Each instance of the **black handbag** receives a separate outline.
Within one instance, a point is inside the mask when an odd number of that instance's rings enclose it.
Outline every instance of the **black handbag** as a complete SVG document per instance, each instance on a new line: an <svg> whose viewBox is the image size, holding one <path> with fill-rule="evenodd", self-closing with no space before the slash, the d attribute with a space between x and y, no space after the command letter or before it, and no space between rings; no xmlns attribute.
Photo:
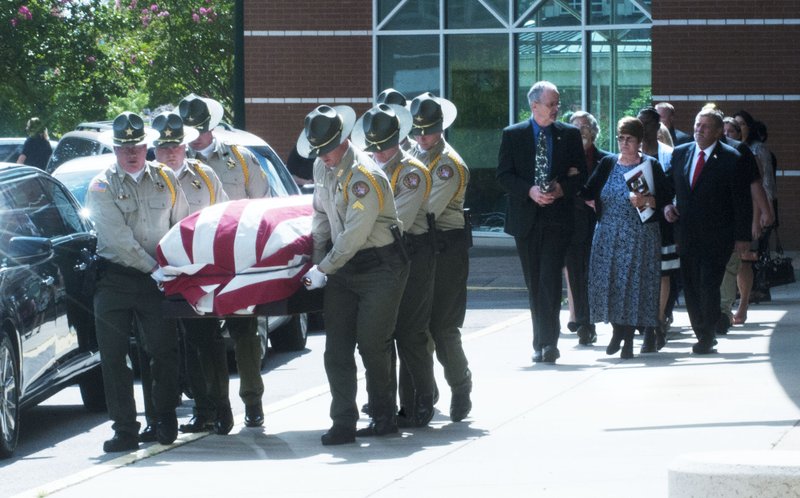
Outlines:
<svg viewBox="0 0 800 498"><path fill-rule="evenodd" d="M777 229L773 229L776 237L776 246L774 254L768 249L761 254L758 261L755 265L755 280L759 288L769 288L794 283L796 280L791 258L784 255L783 249L778 234Z"/></svg>

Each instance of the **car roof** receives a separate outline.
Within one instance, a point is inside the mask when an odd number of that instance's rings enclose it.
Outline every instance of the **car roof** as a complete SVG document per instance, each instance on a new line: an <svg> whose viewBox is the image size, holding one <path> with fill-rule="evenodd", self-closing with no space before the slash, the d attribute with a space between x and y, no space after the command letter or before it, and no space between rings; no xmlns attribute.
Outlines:
<svg viewBox="0 0 800 498"><path fill-rule="evenodd" d="M58 166L53 172L54 177L60 174L94 171L100 172L111 165L116 161L116 156L112 154L95 155L78 157L67 161Z"/></svg>
<svg viewBox="0 0 800 498"><path fill-rule="evenodd" d="M36 167L6 162L0 162L0 178L12 178L32 174L40 174L46 176L50 176L48 173L41 169Z"/></svg>
<svg viewBox="0 0 800 498"><path fill-rule="evenodd" d="M226 143L245 146L268 146L267 142L258 136L246 131L238 129L230 129L220 126L213 130L213 135L218 139Z"/></svg>
<svg viewBox="0 0 800 498"><path fill-rule="evenodd" d="M110 121L102 121L82 122L75 127L75 131L102 131L112 129L113 122L109 120Z"/></svg>

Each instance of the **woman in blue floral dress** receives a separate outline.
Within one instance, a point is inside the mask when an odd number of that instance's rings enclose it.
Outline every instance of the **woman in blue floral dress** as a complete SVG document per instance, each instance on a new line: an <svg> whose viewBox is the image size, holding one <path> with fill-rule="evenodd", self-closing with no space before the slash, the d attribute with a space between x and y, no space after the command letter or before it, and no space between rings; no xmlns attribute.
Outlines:
<svg viewBox="0 0 800 498"><path fill-rule="evenodd" d="M622 349L621 358L633 358L633 336L636 328L657 327L660 286L660 235L658 222L663 208L673 198L673 189L657 160L640 152L640 147L644 132L642 124L637 118L627 117L620 120L617 127L617 137L620 153L604 158L595 170L580 194L583 198L595 201L598 220L595 230L590 261L590 277L589 281L590 313L592 322L611 322L614 334L605 352L611 355ZM649 160L653 183L646 192L632 193L624 177L625 173ZM649 209L654 213L645 221L641 220L639 211Z"/></svg>

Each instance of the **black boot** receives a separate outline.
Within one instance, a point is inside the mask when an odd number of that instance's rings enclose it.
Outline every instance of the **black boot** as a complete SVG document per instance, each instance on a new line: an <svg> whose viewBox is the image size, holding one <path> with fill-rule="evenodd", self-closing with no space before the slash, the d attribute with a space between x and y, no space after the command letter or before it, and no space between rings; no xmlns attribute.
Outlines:
<svg viewBox="0 0 800 498"><path fill-rule="evenodd" d="M416 427L423 427L428 425L434 415L434 398L433 394L417 394L415 397L415 406L413 422Z"/></svg>
<svg viewBox="0 0 800 498"><path fill-rule="evenodd" d="M669 326L665 319L656 329L656 347L659 352L665 345L667 341L666 333Z"/></svg>
<svg viewBox="0 0 800 498"><path fill-rule="evenodd" d="M365 437L380 436L397 433L398 429L397 419L395 414L389 415L374 416L369 425L365 428L356 430L355 435L359 437Z"/></svg>
<svg viewBox="0 0 800 498"><path fill-rule="evenodd" d="M632 327L628 327L624 329L623 339L623 343L620 356L623 359L630 359L634 357L633 352L633 344L635 329Z"/></svg>
<svg viewBox="0 0 800 498"><path fill-rule="evenodd" d="M644 334L643 343L640 350L640 353L652 353L657 352L656 341L656 333L655 328L651 327L646 327Z"/></svg>
<svg viewBox="0 0 800 498"><path fill-rule="evenodd" d="M611 340L608 345L606 351L606 355L612 355L620 350L620 344L623 338L623 331L621 327L617 325L612 324L612 332L613 334Z"/></svg>

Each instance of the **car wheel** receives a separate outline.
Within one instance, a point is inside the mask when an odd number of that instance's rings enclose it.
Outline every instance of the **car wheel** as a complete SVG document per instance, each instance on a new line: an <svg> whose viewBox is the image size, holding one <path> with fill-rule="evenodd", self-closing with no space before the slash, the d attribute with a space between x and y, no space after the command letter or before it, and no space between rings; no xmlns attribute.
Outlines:
<svg viewBox="0 0 800 498"><path fill-rule="evenodd" d="M305 349L307 343L308 323L308 315L304 313L292 316L288 323L280 327L269 335L270 341L273 348L278 351L299 351Z"/></svg>
<svg viewBox="0 0 800 498"><path fill-rule="evenodd" d="M5 331L0 330L0 458L6 458L12 455L17 446L19 430L19 372L17 356L13 344Z"/></svg>
<svg viewBox="0 0 800 498"><path fill-rule="evenodd" d="M91 412L102 412L107 410L101 366L97 365L96 367L80 376L79 383L81 397L85 408Z"/></svg>

